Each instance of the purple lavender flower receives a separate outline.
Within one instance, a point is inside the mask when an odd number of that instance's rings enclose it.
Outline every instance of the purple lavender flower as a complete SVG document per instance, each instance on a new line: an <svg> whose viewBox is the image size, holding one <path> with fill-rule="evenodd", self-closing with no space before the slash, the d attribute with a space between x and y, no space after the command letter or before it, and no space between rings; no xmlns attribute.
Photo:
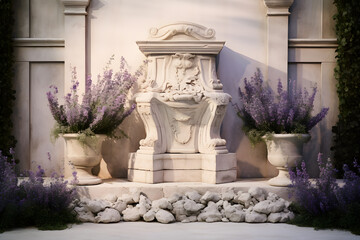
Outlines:
<svg viewBox="0 0 360 240"><path fill-rule="evenodd" d="M91 77L86 78L85 91L81 103L79 103L78 88L80 83L77 79L76 68L72 68L72 75L70 91L65 97L65 105L59 105L56 95L58 92L57 87L51 86L54 90L47 93L49 105L52 114L57 123L56 129L62 133L92 132L94 134L106 134L110 136L114 136L113 134L117 128L127 116L129 116L134 109L135 104L128 110L125 109L126 101L126 95L142 73L142 66L135 74L131 74L126 68L126 60L122 57L120 63L120 67L118 72L114 72L110 67L111 62L114 58L111 58L102 75L98 75L96 84L93 84Z"/></svg>
<svg viewBox="0 0 360 240"><path fill-rule="evenodd" d="M320 171L319 178L315 178L314 183L310 182L309 176L306 171L305 163L303 161L300 168L298 167L295 171L289 170L290 178L292 182L291 189L291 193L297 203L309 213L315 216L336 210L346 211L349 205L360 202L360 169L355 160L354 165L357 169L357 173L350 170L348 166L344 164L344 185L340 188L336 181L335 175L337 170L333 168L330 160L324 161L320 153L317 160Z"/></svg>
<svg viewBox="0 0 360 240"><path fill-rule="evenodd" d="M329 108L323 108L318 114L313 117L311 116L314 106L314 101L317 90L315 87L310 95L307 89L296 91L296 85L292 80L289 84L290 86L290 93L284 90L280 79L277 86L277 95L274 94L270 87L264 84L260 70L258 69L250 80L244 78L244 91L239 87L240 105L235 107L238 114L244 121L244 132L251 138L250 133L257 132L257 135L264 135L267 133L307 133L319 122L326 116ZM249 139L254 141L255 143L257 139Z"/></svg>

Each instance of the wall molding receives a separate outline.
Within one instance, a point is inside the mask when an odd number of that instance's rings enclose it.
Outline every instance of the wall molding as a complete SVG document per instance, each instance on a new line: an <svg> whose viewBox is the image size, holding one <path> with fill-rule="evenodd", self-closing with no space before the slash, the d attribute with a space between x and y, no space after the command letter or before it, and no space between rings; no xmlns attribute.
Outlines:
<svg viewBox="0 0 360 240"><path fill-rule="evenodd" d="M14 47L65 47L65 40L61 38L15 38L13 39L14 43Z"/></svg>
<svg viewBox="0 0 360 240"><path fill-rule="evenodd" d="M267 15L270 16L286 16L290 15L289 9L291 5L292 5L294 0L264 0L264 3L267 8Z"/></svg>
<svg viewBox="0 0 360 240"><path fill-rule="evenodd" d="M338 44L337 45L337 40L336 38L333 38L329 39L289 39L289 40L288 44L289 48L337 48Z"/></svg>
<svg viewBox="0 0 360 240"><path fill-rule="evenodd" d="M88 6L90 2L90 0L62 0L63 4L65 8L64 11L64 15L87 15L87 13L86 9Z"/></svg>

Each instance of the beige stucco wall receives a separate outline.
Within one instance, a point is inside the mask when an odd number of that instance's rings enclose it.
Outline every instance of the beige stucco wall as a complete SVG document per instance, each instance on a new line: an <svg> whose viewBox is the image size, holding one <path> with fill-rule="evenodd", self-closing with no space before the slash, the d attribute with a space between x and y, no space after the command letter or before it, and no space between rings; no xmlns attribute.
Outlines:
<svg viewBox="0 0 360 240"><path fill-rule="evenodd" d="M178 21L187 21L197 23L215 29L217 40L225 40L226 44L218 58L217 70L225 91L232 96L234 102L239 102L237 89L244 77L250 77L258 67L267 77L267 24L266 7L263 0L154 0L150 1L140 0L91 0L87 9L86 24L86 73L95 76L100 73L111 55L115 54L117 61L122 54L134 71L145 59L134 41L147 39L148 28ZM22 169L35 169L39 163L45 167L48 173L54 170L63 170L63 144L60 138L54 146L49 139L50 127L54 124L47 107L46 96L47 86L56 83L64 93L66 70L64 64L66 56L65 52L64 7L60 0L16 0L15 4L16 72L16 80L17 100L14 117L15 123L15 134L18 140L17 150ZM334 12L334 7L331 0L295 0L290 10L289 33L289 77L297 80L297 85L311 87L315 82L320 90L316 100L317 111L323 106L329 106L331 110L327 119L312 131L313 139L306 147L305 159L311 164L311 174L317 173L314 164L317 152L321 151L330 156L331 134L331 127L336 122L337 104L335 81L332 74L334 65L334 45L322 43L314 47L314 41L335 38L331 17ZM276 174L276 170L267 162L265 144L260 144L253 149L241 129L242 123L231 106L229 106L222 126L221 136L226 139L228 149L237 155L239 177L268 177ZM145 136L144 128L138 115L134 114L126 120L121 128L128 133L129 138L115 142L110 140L103 145L104 168L114 177L126 177L128 152L137 151L139 140ZM51 152L53 157L51 163L47 159L47 152ZM298 39L308 39L300 45ZM102 171L103 176L107 175L106 171Z"/></svg>

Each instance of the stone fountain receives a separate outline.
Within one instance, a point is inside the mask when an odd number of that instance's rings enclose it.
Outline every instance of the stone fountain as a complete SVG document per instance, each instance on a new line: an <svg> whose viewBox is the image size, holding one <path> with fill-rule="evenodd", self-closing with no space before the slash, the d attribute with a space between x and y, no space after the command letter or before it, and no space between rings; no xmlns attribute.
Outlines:
<svg viewBox="0 0 360 240"><path fill-rule="evenodd" d="M157 28L151 28L148 41L137 41L139 48L147 58L148 63L146 80L142 83L140 92L136 95L137 110L145 126L146 138L141 140L139 150L135 153L131 153L129 159L128 180L136 182L152 183L169 182L193 182L222 183L235 181L237 175L235 153L229 153L226 147L226 141L220 137L220 127L230 98L229 94L223 92L221 83L216 74L216 57L224 46L225 41L215 41L215 30L194 23L180 22Z"/></svg>

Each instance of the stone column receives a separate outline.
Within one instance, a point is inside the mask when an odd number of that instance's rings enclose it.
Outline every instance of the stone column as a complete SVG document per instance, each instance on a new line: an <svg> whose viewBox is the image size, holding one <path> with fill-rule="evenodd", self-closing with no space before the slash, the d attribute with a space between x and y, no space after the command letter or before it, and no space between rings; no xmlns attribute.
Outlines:
<svg viewBox="0 0 360 240"><path fill-rule="evenodd" d="M65 53L64 60L65 58L64 69L64 87L65 93L69 92L71 85L71 76L72 74L71 67L76 67L77 74L77 78L79 82L79 86L78 91L80 98L85 91L86 69L86 17L87 13L86 9L89 4L90 0L61 0L64 5L64 31L65 49ZM72 170L70 164L66 158L64 161L64 173L65 177L71 177Z"/></svg>
<svg viewBox="0 0 360 240"><path fill-rule="evenodd" d="M90 0L62 0L64 7L64 25L65 53L65 69L64 67L65 75L65 83L64 81L65 92L69 91L71 82L70 81L72 72L71 71L71 67L76 67L77 75L79 82L79 95L81 96L85 90L86 68L86 17L87 13L86 9L89 4Z"/></svg>
<svg viewBox="0 0 360 240"><path fill-rule="evenodd" d="M281 80L285 89L287 85L288 79L288 17L290 14L289 9L292 4L294 0L263 0L267 8L267 64L268 68L266 80L267 79L271 80L270 84L273 89L276 89L278 79L282 79Z"/></svg>

